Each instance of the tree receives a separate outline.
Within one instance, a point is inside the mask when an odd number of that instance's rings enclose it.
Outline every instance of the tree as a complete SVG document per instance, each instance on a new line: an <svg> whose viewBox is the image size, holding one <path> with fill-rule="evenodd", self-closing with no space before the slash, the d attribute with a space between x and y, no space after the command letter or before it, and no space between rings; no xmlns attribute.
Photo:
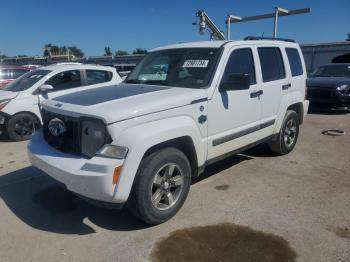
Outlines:
<svg viewBox="0 0 350 262"><path fill-rule="evenodd" d="M79 48L75 46L69 46L68 48L71 53L76 57L84 57L85 55L83 51Z"/></svg>
<svg viewBox="0 0 350 262"><path fill-rule="evenodd" d="M347 37L346 41L350 41L350 33L348 33L348 37Z"/></svg>
<svg viewBox="0 0 350 262"><path fill-rule="evenodd" d="M120 56L129 55L129 53L127 51L123 50L118 50L115 52L115 56Z"/></svg>
<svg viewBox="0 0 350 262"><path fill-rule="evenodd" d="M133 53L134 54L146 54L147 52L147 50L146 49L138 48L134 50Z"/></svg>
<svg viewBox="0 0 350 262"><path fill-rule="evenodd" d="M43 55L46 56L50 56L65 55L69 54L74 56L77 57L84 57L84 55L83 51L79 48L75 46L68 46L70 47L62 46L61 47L59 46L50 44L46 44L45 46Z"/></svg>
<svg viewBox="0 0 350 262"><path fill-rule="evenodd" d="M3 54L2 53L0 50L0 59L4 59L9 57Z"/></svg>
<svg viewBox="0 0 350 262"><path fill-rule="evenodd" d="M104 49L105 53L104 52L104 56L112 56L112 52L110 47L108 46L107 45Z"/></svg>

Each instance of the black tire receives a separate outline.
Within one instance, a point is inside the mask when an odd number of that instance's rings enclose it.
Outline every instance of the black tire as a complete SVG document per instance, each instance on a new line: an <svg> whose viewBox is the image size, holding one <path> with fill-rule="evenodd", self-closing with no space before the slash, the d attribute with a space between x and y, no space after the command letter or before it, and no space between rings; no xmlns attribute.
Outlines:
<svg viewBox="0 0 350 262"><path fill-rule="evenodd" d="M298 138L299 132L299 119L298 115L295 111L291 110L287 110L281 129L277 136L273 139L268 142L268 144L271 150L272 151L278 154L283 155L290 153L294 148ZM294 130L293 132L290 130Z"/></svg>
<svg viewBox="0 0 350 262"><path fill-rule="evenodd" d="M7 123L7 135L11 140L16 141L22 141L30 139L32 135L35 131L40 125L37 118L33 115L29 113L19 113L10 118Z"/></svg>
<svg viewBox="0 0 350 262"><path fill-rule="evenodd" d="M129 211L139 219L149 224L159 224L168 220L176 214L183 204L187 197L189 191L191 180L191 169L189 161L185 154L178 149L169 147L155 152L146 157L142 160L134 181L134 183L127 204ZM172 173L170 177L174 180L182 176L182 179L177 181L182 183L181 186L171 187L172 183L169 179L169 192L172 194L167 193L165 186L167 182L163 182L166 179L165 173L171 173L170 169L173 169ZM157 191L161 195L159 203L157 205ZM171 194L174 201L172 205L170 205L171 201L169 197ZM162 182L160 183L155 179L156 175ZM169 169L165 169L163 174L161 170L167 167L169 164Z"/></svg>

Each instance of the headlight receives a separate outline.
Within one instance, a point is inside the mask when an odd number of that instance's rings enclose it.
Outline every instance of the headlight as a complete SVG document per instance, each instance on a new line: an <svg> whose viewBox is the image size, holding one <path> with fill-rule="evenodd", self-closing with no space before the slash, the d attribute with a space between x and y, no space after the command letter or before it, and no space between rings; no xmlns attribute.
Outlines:
<svg viewBox="0 0 350 262"><path fill-rule="evenodd" d="M350 93L350 84L344 84L340 86L337 88L341 93Z"/></svg>
<svg viewBox="0 0 350 262"><path fill-rule="evenodd" d="M88 157L92 157L106 144L110 144L111 140L107 132L106 127L103 122L97 119L84 119L81 125L81 151L83 155Z"/></svg>
<svg viewBox="0 0 350 262"><path fill-rule="evenodd" d="M106 145L95 154L97 155L113 158L120 159L125 159L127 155L128 151L128 148L120 146L112 145Z"/></svg>
<svg viewBox="0 0 350 262"><path fill-rule="evenodd" d="M4 100L0 100L0 110L2 110L10 101L10 99L6 99Z"/></svg>

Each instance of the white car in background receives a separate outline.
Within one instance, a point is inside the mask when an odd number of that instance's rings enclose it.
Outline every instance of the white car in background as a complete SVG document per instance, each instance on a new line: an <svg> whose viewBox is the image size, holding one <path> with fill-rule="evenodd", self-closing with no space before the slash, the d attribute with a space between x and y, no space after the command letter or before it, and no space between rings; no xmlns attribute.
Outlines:
<svg viewBox="0 0 350 262"><path fill-rule="evenodd" d="M41 126L42 122L40 111L42 101L62 95L78 91L103 86L120 84L122 80L115 68L102 66L78 64L57 64L36 69L25 74L0 91L0 134L5 133L12 140L18 141L29 139L34 131Z"/></svg>

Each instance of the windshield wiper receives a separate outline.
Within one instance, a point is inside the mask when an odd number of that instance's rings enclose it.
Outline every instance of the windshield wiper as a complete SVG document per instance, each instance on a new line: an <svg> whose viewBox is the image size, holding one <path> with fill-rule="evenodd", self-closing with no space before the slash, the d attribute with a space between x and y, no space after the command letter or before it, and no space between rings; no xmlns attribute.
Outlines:
<svg viewBox="0 0 350 262"><path fill-rule="evenodd" d="M138 84L142 82L140 80L130 79L128 80L126 80L125 83L133 83Z"/></svg>
<svg viewBox="0 0 350 262"><path fill-rule="evenodd" d="M141 80L131 79L124 82L126 83L143 84L159 85L170 86L171 86L175 87L179 85L177 85L168 81L164 80Z"/></svg>
<svg viewBox="0 0 350 262"><path fill-rule="evenodd" d="M165 80L146 80L141 82L144 84L148 84L159 85L172 86L174 87L179 86L175 84Z"/></svg>

